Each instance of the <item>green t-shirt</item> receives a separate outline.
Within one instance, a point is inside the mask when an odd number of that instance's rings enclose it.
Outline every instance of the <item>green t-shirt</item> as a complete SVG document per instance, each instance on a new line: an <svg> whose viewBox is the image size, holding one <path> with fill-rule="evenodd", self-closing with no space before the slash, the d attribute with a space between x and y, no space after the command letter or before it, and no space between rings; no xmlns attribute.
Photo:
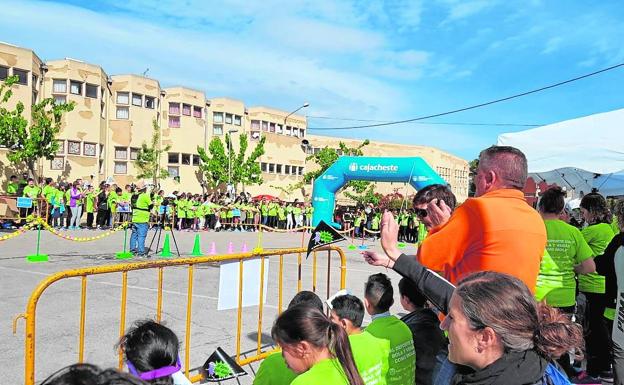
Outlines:
<svg viewBox="0 0 624 385"><path fill-rule="evenodd" d="M176 213L178 218L186 219L186 214L187 200L184 198L177 200L176 207Z"/></svg>
<svg viewBox="0 0 624 385"><path fill-rule="evenodd" d="M339 361L335 358L332 359L325 359L318 362L305 372L296 377L291 383L291 385L350 385Z"/></svg>
<svg viewBox="0 0 624 385"><path fill-rule="evenodd" d="M10 195L16 195L19 187L18 183L15 183L9 182L7 186L7 194Z"/></svg>
<svg viewBox="0 0 624 385"><path fill-rule="evenodd" d="M286 213L288 214L292 213L293 209L293 208L291 205L287 205L285 208Z"/></svg>
<svg viewBox="0 0 624 385"><path fill-rule="evenodd" d="M109 209L110 207L111 213L116 213L117 209L117 201L118 203L120 197L119 196L116 192L111 191L107 198Z"/></svg>
<svg viewBox="0 0 624 385"><path fill-rule="evenodd" d="M269 205L267 204L261 204L260 207L261 212L263 216L268 216L269 209Z"/></svg>
<svg viewBox="0 0 624 385"><path fill-rule="evenodd" d="M555 307L563 307L574 306L576 302L576 284L574 266L579 264L593 256L593 252L578 229L560 220L544 220L548 240L545 252L541 262L537 283L535 296L538 301L545 299L548 305Z"/></svg>
<svg viewBox="0 0 624 385"><path fill-rule="evenodd" d="M290 385L297 375L294 371L287 367L285 360L280 352L276 352L265 358L261 363L256 373L253 383L253 385Z"/></svg>
<svg viewBox="0 0 624 385"><path fill-rule="evenodd" d="M379 230L380 219L376 214L372 219L371 226L372 230L376 231Z"/></svg>
<svg viewBox="0 0 624 385"><path fill-rule="evenodd" d="M412 334L408 326L403 322L394 316L387 316L374 319L366 328L365 331L380 339L388 340L390 344L389 369L386 378L387 385L399 385L410 384L414 382L415 374L415 364L416 360Z"/></svg>
<svg viewBox="0 0 624 385"><path fill-rule="evenodd" d="M95 201L96 195L93 191L92 193L87 193L86 196L86 212L89 213L93 213L94 211L95 205Z"/></svg>
<svg viewBox="0 0 624 385"><path fill-rule="evenodd" d="M613 218L611 223L611 227L615 235L620 233L619 225L618 221L617 216L613 215Z"/></svg>
<svg viewBox="0 0 624 385"><path fill-rule="evenodd" d="M51 198L54 196L56 188L51 185L45 185L42 190L41 195L45 198L47 202L51 203Z"/></svg>
<svg viewBox="0 0 624 385"><path fill-rule="evenodd" d="M598 256L602 254L611 240L615 235L610 224L600 223L599 224L591 225L581 230L583 236L592 250L594 256ZM579 291L584 292L601 294L605 294L605 277L596 273L591 273L587 274L579 275Z"/></svg>
<svg viewBox="0 0 624 385"><path fill-rule="evenodd" d="M32 199L33 199L33 205L36 205L35 199L36 200L38 196L40 191L39 187L35 186L28 186L24 187L23 194L24 197L28 197Z"/></svg>
<svg viewBox="0 0 624 385"><path fill-rule="evenodd" d="M425 225L423 223L419 223L418 228L418 242L421 243L426 237L428 233L428 232Z"/></svg>
<svg viewBox="0 0 624 385"><path fill-rule="evenodd" d="M278 205L277 204L272 202L272 203L269 204L268 212L268 216L277 216Z"/></svg>
<svg viewBox="0 0 624 385"><path fill-rule="evenodd" d="M281 222L282 221L286 219L286 215L285 208L281 206L277 208L277 212L278 218Z"/></svg>
<svg viewBox="0 0 624 385"><path fill-rule="evenodd" d="M64 197L65 193L61 190L56 190L54 197L54 207L59 208L62 206L64 206Z"/></svg>
<svg viewBox="0 0 624 385"><path fill-rule="evenodd" d="M293 209L293 214L296 216L301 215L302 211L302 209L300 207L296 206Z"/></svg>
<svg viewBox="0 0 624 385"><path fill-rule="evenodd" d="M390 344L388 340L373 337L370 333L363 331L364 332L349 335L349 339L356 366L363 380L365 385L385 385L388 371L388 362L390 354Z"/></svg>
<svg viewBox="0 0 624 385"><path fill-rule="evenodd" d="M123 202L131 202L132 194L131 192L125 191L123 192L122 192L120 201Z"/></svg>
<svg viewBox="0 0 624 385"><path fill-rule="evenodd" d="M133 210L132 214L132 223L145 223L149 222L150 215L149 208L152 202L151 199L150 194L146 193L141 193L138 197Z"/></svg>

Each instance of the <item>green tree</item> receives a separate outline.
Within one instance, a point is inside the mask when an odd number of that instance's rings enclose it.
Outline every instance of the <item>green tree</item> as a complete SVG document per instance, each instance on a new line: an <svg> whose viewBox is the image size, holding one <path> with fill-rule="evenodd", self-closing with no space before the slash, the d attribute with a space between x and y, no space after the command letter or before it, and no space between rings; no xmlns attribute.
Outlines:
<svg viewBox="0 0 624 385"><path fill-rule="evenodd" d="M258 159L265 153L264 146L267 137L262 137L254 149L247 155L249 147L248 138L246 134L239 135L239 148L238 153L232 145L230 135L226 133L224 145L220 137L215 137L211 140L207 152L202 148L198 146L197 150L201 160L199 169L205 181L210 188L215 189L222 185L227 183L231 175L232 184L237 188L240 183L244 192L245 186L263 183L261 168ZM231 164L231 173L229 169Z"/></svg>
<svg viewBox="0 0 624 385"><path fill-rule="evenodd" d="M20 101L12 111L2 105L7 103L13 94L11 87L18 81L18 76L13 76L6 79L0 86L0 145L8 148L7 159L14 164L24 164L30 172L33 177L38 178L37 164L42 157L52 161L59 149L59 143L55 140L61 128L62 118L64 114L74 109L74 103L56 104L53 98L46 98L32 106L30 125L23 115L25 105Z"/></svg>
<svg viewBox="0 0 624 385"><path fill-rule="evenodd" d="M154 186L159 186L159 180L167 178L169 175L169 171L161 167L161 157L163 153L168 151L172 146L168 145L162 148L160 142L161 132L157 121L154 118L153 123L153 132L150 144L143 142L141 147L138 152L134 165L138 170L137 179L151 179Z"/></svg>

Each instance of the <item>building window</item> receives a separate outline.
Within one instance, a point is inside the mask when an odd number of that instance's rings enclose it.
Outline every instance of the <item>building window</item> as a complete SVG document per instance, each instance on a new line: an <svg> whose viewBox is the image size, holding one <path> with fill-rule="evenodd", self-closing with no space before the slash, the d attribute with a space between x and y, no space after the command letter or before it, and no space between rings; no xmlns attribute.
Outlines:
<svg viewBox="0 0 624 385"><path fill-rule="evenodd" d="M179 167L177 166L168 166L168 173L171 178L179 177Z"/></svg>
<svg viewBox="0 0 624 385"><path fill-rule="evenodd" d="M283 132L283 126L281 124L277 124L276 127L276 133L278 134L282 134Z"/></svg>
<svg viewBox="0 0 624 385"><path fill-rule="evenodd" d="M18 82L16 83L23 85L28 85L28 71L23 70L15 68L13 68L13 74L14 76L18 76Z"/></svg>
<svg viewBox="0 0 624 385"><path fill-rule="evenodd" d="M8 76L8 67L0 66L0 80L5 80Z"/></svg>
<svg viewBox="0 0 624 385"><path fill-rule="evenodd" d="M241 116L239 115L234 115L234 125L239 126L241 126Z"/></svg>
<svg viewBox="0 0 624 385"><path fill-rule="evenodd" d="M219 124L214 124L213 127L213 135L222 135L223 133L223 125Z"/></svg>
<svg viewBox="0 0 624 385"><path fill-rule="evenodd" d="M303 129L298 130L300 131L300 138L303 138L305 134L305 130Z"/></svg>
<svg viewBox="0 0 624 385"><path fill-rule="evenodd" d="M197 106L193 106L193 116L196 118L202 118L202 108Z"/></svg>
<svg viewBox="0 0 624 385"><path fill-rule="evenodd" d="M97 145L94 143L89 143L85 142L84 144L83 142L83 154L86 156L91 156L95 157L96 155Z"/></svg>
<svg viewBox="0 0 624 385"><path fill-rule="evenodd" d="M66 96L64 95L53 95L55 104L58 105L67 103L66 102Z"/></svg>
<svg viewBox="0 0 624 385"><path fill-rule="evenodd" d="M182 114L186 116L190 116L191 114L191 106L187 104L183 104L182 109Z"/></svg>
<svg viewBox="0 0 624 385"><path fill-rule="evenodd" d="M87 83L85 87L85 96L91 98L97 98L98 96L98 87L97 85L89 84Z"/></svg>
<svg viewBox="0 0 624 385"><path fill-rule="evenodd" d="M195 154L192 158L192 165L195 166L199 166L200 164L201 159L199 155Z"/></svg>
<svg viewBox="0 0 624 385"><path fill-rule="evenodd" d="M132 105L141 107L143 104L142 95L140 94L133 93L132 96Z"/></svg>
<svg viewBox="0 0 624 385"><path fill-rule="evenodd" d="M128 155L127 152L128 152L126 147L115 147L115 159L121 159L126 160Z"/></svg>
<svg viewBox="0 0 624 385"><path fill-rule="evenodd" d="M65 165L64 157L54 157L51 161L51 170L64 170L64 163Z"/></svg>
<svg viewBox="0 0 624 385"><path fill-rule="evenodd" d="M291 166L291 175L296 175L297 173L297 166L293 166L295 165Z"/></svg>
<svg viewBox="0 0 624 385"><path fill-rule="evenodd" d="M54 79L53 82L53 93L67 93L67 83L66 79Z"/></svg>
<svg viewBox="0 0 624 385"><path fill-rule="evenodd" d="M61 155L65 153L65 141L63 140L57 140L57 142L59 145L58 149L56 153L57 155Z"/></svg>
<svg viewBox="0 0 624 385"><path fill-rule="evenodd" d="M276 124L274 123L270 123L269 126L269 132L274 133L276 130Z"/></svg>
<svg viewBox="0 0 624 385"><path fill-rule="evenodd" d="M114 162L114 173L117 174L127 174L127 162Z"/></svg>
<svg viewBox="0 0 624 385"><path fill-rule="evenodd" d="M276 172L277 174L281 174L282 172L282 165L280 164L276 164Z"/></svg>
<svg viewBox="0 0 624 385"><path fill-rule="evenodd" d="M80 155L81 151L80 152L81 143L76 141L68 141L68 148L67 150L68 154L75 155Z"/></svg>
<svg viewBox="0 0 624 385"><path fill-rule="evenodd" d="M291 128L290 126L286 126L285 134L288 136L292 135L291 134Z"/></svg>
<svg viewBox="0 0 624 385"><path fill-rule="evenodd" d="M271 163L269 163L268 166L268 172L270 173L274 173L275 171L275 164Z"/></svg>
<svg viewBox="0 0 624 385"><path fill-rule="evenodd" d="M290 165L285 165L284 168L284 173L287 175L291 174L290 173Z"/></svg>
<svg viewBox="0 0 624 385"><path fill-rule="evenodd" d="M175 128L179 128L180 126L180 116L174 116L170 115L168 119L168 123L169 127Z"/></svg>
<svg viewBox="0 0 624 385"><path fill-rule="evenodd" d="M251 120L251 130L255 130L259 131L260 129L260 121L256 120Z"/></svg>
<svg viewBox="0 0 624 385"><path fill-rule="evenodd" d="M180 103L174 103L170 102L169 105L169 114L179 115L180 113Z"/></svg>
<svg viewBox="0 0 624 385"><path fill-rule="evenodd" d="M213 112L213 122L216 123L223 123L223 113L221 112Z"/></svg>
<svg viewBox="0 0 624 385"><path fill-rule="evenodd" d="M183 154L185 153L181 154L181 164L186 165L190 165L191 163L191 154Z"/></svg>
<svg viewBox="0 0 624 385"><path fill-rule="evenodd" d="M298 167L298 175L303 175L304 173L304 167Z"/></svg>
<svg viewBox="0 0 624 385"><path fill-rule="evenodd" d="M256 131L252 131L251 134L251 139L254 140L259 140L261 136L260 132Z"/></svg>
<svg viewBox="0 0 624 385"><path fill-rule="evenodd" d="M136 160L138 157L139 149L137 148L130 148L130 160Z"/></svg>
<svg viewBox="0 0 624 385"><path fill-rule="evenodd" d="M225 116L225 123L228 124L232 124L233 120L233 118L232 114L226 113Z"/></svg>
<svg viewBox="0 0 624 385"><path fill-rule="evenodd" d="M129 93L127 92L117 92L117 104L123 104L128 105L129 103Z"/></svg>
<svg viewBox="0 0 624 385"><path fill-rule="evenodd" d="M262 173L263 172L267 172L267 163L263 162L261 162L260 164L261 168Z"/></svg>
<svg viewBox="0 0 624 385"><path fill-rule="evenodd" d="M155 97L145 96L145 108L152 109L156 108L155 107Z"/></svg>
<svg viewBox="0 0 624 385"><path fill-rule="evenodd" d="M268 122L264 121L262 121L262 131L266 131L264 132L268 131Z"/></svg>
<svg viewBox="0 0 624 385"><path fill-rule="evenodd" d="M78 95L82 95L82 83L80 82L71 80L70 83L70 93L73 94Z"/></svg>
<svg viewBox="0 0 624 385"><path fill-rule="evenodd" d="M293 127L293 136L298 137L299 137L299 130L297 128Z"/></svg>
<svg viewBox="0 0 624 385"><path fill-rule="evenodd" d="M126 120L129 119L129 108L127 107L123 107L117 106L116 109L116 118L118 119L122 119Z"/></svg>
<svg viewBox="0 0 624 385"><path fill-rule="evenodd" d="M172 152L168 153L168 163L171 164L179 164L179 153L170 153Z"/></svg>

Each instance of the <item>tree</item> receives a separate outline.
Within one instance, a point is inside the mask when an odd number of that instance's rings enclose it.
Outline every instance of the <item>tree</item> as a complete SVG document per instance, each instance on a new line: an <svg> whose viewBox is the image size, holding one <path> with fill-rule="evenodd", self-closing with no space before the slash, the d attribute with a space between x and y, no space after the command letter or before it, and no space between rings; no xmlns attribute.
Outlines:
<svg viewBox="0 0 624 385"><path fill-rule="evenodd" d="M469 162L469 170L470 174L469 181L469 189L468 196L470 197L474 197L476 193L476 191L475 176L476 176L479 163L479 159L478 158Z"/></svg>
<svg viewBox="0 0 624 385"><path fill-rule="evenodd" d="M171 148L170 144L161 149L160 140L161 135L160 128L155 118L153 121L153 132L150 145L144 142L138 152L137 157L134 163L139 172L136 177L139 179L151 179L154 186L159 186L159 180L166 178L169 176L168 170L161 168L161 157L162 153L166 152Z"/></svg>
<svg viewBox="0 0 624 385"><path fill-rule="evenodd" d="M371 183L362 193L352 193L348 191L344 192L345 196L355 201L360 205L374 204L374 206L378 206L383 196L375 191L375 184Z"/></svg>
<svg viewBox="0 0 624 385"><path fill-rule="evenodd" d="M21 101L17 103L15 109L11 111L1 105L9 101L13 93L11 88L18 80L18 76L10 76L0 86L0 145L8 148L7 158L12 163L25 165L35 179L39 177L37 167L39 160L43 158L50 160L54 158L59 149L59 144L56 139L61 128L62 118L64 114L74 109L74 103L57 104L53 98L45 98L40 102L32 105L30 126L28 120L23 117L24 105Z"/></svg>
<svg viewBox="0 0 624 385"><path fill-rule="evenodd" d="M222 185L227 183L231 177L232 184L236 187L241 183L244 192L245 186L263 183L261 168L258 159L265 153L264 146L267 138L263 136L255 147L247 157L247 152L249 145L248 138L246 134L239 135L239 151L233 148L230 135L226 134L224 144L219 137L214 137L211 141L208 148L208 152L198 146L197 150L201 160L199 168L202 175L210 188L215 189Z"/></svg>

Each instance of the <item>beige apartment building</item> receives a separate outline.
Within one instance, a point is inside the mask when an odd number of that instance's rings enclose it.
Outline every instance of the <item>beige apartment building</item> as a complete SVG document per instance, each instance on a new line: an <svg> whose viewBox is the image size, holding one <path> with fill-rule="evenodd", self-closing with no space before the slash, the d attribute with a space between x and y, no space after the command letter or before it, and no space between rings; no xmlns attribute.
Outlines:
<svg viewBox="0 0 624 385"><path fill-rule="evenodd" d="M0 42L0 81L11 75L19 75L19 83L13 87L14 95L7 107L12 108L20 100L26 105L25 116L30 116L30 106L43 98L52 97L59 103L75 102L74 110L65 115L59 137L60 151L53 160L42 160L39 165L40 174L59 180L72 180L80 178L95 184L105 179L122 186L136 181L134 161L142 144L151 142L154 120L161 128L161 146L171 146L161 160L163 167L169 171L170 177L160 183L165 191L203 192L198 171L200 159L197 153L198 145L206 149L214 137L224 137L228 132L233 138L233 148L238 149L238 136L244 134L249 138L248 152L252 151L261 136L266 136L265 154L259 159L264 183L260 186L245 186L250 194L270 194L285 199L303 198L303 191L297 190L286 196L285 188L300 181L306 170L317 166L306 161L306 156L326 146L337 147L340 140L351 146L357 146L362 140L346 139L308 134L305 116L267 107L246 107L244 102L226 97L206 98L203 91L181 86L162 87L158 81L141 75L109 75L99 65L68 58L44 62L31 50ZM366 156L421 156L452 186L460 201L468 196L468 164L465 160L431 147L372 142L362 150ZM6 158L6 150L0 149L0 185L3 190L9 176L24 171L10 164ZM396 191L412 193L401 184L378 184L377 190L384 193ZM305 194L310 194L311 184L305 187Z"/></svg>

